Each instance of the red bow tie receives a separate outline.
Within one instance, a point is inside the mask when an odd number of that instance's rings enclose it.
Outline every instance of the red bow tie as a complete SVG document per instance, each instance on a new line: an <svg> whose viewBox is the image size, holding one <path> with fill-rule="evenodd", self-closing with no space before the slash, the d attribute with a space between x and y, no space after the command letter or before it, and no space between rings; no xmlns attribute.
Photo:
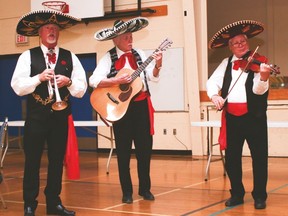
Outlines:
<svg viewBox="0 0 288 216"><path fill-rule="evenodd" d="M56 52L55 54L54 49L50 49L47 54L48 58L48 61L51 65L51 63L54 64L56 63Z"/></svg>
<svg viewBox="0 0 288 216"><path fill-rule="evenodd" d="M244 68L245 66L245 61L241 60L243 59L237 59L239 60L235 60L234 63L233 68L234 70L238 70L240 68Z"/></svg>
<svg viewBox="0 0 288 216"><path fill-rule="evenodd" d="M126 61L126 57L127 57L130 65L132 69L136 70L138 66L137 66L134 56L131 52L127 53L126 53L122 55L121 56L115 63L115 69L118 70L122 69L125 65Z"/></svg>

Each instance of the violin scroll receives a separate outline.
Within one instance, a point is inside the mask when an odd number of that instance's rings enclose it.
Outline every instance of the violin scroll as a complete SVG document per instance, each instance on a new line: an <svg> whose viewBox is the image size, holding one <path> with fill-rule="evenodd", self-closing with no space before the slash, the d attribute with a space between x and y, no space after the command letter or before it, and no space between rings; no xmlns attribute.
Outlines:
<svg viewBox="0 0 288 216"><path fill-rule="evenodd" d="M280 67L274 64L274 65L271 64L269 65L271 70L272 74L280 74Z"/></svg>

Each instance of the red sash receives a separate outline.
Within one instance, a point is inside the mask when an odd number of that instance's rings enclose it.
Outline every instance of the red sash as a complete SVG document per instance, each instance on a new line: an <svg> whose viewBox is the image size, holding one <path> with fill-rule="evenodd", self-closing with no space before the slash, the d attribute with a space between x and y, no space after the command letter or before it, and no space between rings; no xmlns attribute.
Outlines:
<svg viewBox="0 0 288 216"><path fill-rule="evenodd" d="M150 125L150 134L153 135L154 135L155 131L154 133L154 113L155 111L153 106L152 103L150 95L149 96L148 92L140 92L134 100L135 101L140 101L145 99L146 98L147 98L148 106L149 115Z"/></svg>
<svg viewBox="0 0 288 216"><path fill-rule="evenodd" d="M220 150L225 150L227 146L227 135L226 116L226 112L230 113L233 115L237 116L241 116L247 113L248 112L247 103L227 103L227 106L223 109L221 117L221 124L220 133L218 139L218 141L220 145Z"/></svg>
<svg viewBox="0 0 288 216"><path fill-rule="evenodd" d="M233 115L237 116L241 116L247 113L248 111L247 103L227 103L227 112L232 114Z"/></svg>
<svg viewBox="0 0 288 216"><path fill-rule="evenodd" d="M80 177L79 159L78 144L77 140L76 131L74 125L72 114L71 113L68 117L68 134L67 143L66 152L64 160L64 164L66 168L66 171L68 179L73 180L79 179Z"/></svg>
<svg viewBox="0 0 288 216"><path fill-rule="evenodd" d="M219 133L218 141L220 145L220 150L225 150L227 146L227 142L226 129L226 107L224 107L222 111L221 120L220 135Z"/></svg>

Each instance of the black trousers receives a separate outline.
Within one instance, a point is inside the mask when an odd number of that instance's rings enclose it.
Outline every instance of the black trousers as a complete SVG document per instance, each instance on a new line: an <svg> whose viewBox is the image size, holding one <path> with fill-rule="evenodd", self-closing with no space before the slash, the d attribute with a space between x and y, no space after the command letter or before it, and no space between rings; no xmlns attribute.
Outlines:
<svg viewBox="0 0 288 216"><path fill-rule="evenodd" d="M67 115L60 114L63 111L55 111L40 119L27 118L24 129L24 139L23 137L24 144L25 162L23 186L23 191L24 207L30 206L35 210L38 204L37 199L39 192L40 181L39 177L39 173L43 151L46 142L48 153L47 152L48 159L47 182L46 184L45 193L47 206L54 206L62 203L59 196L61 192L62 185L63 162L66 149L68 126L68 120ZM43 176L44 180L47 177Z"/></svg>
<svg viewBox="0 0 288 216"><path fill-rule="evenodd" d="M151 186L150 173L150 165L152 149L152 135L150 135L150 125L147 101L145 98L145 100L136 102L131 102L127 111L123 118L113 124L113 127L115 138L119 176L121 187L123 194L132 195L133 191L132 182L130 172L130 162L132 146L134 140L135 151L137 162L137 167L139 183L139 189L138 193L142 193L150 190Z"/></svg>
<svg viewBox="0 0 288 216"><path fill-rule="evenodd" d="M267 119L266 115L258 117L248 114L238 117L227 113L226 117L227 125L227 148L225 152L226 169L230 180L231 186L231 195L233 196L244 197L245 193L245 189L242 180L242 154L244 142L246 140L248 144L250 151L252 159L253 177L253 188L252 195L254 199L259 198L265 200L267 199L267 194L266 190L268 173L268 146L267 123Z"/></svg>

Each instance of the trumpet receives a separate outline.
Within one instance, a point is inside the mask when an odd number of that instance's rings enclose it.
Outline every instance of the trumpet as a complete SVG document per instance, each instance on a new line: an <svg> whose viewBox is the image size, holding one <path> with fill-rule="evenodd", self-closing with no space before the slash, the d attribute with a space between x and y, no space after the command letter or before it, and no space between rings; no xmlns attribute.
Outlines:
<svg viewBox="0 0 288 216"><path fill-rule="evenodd" d="M56 80L55 73L53 74L54 84L54 90L55 92L56 102L52 105L52 109L56 111L64 110L68 105L66 102L61 99L57 84ZM52 99L54 94L53 92L53 88L50 79L48 82L48 86L49 98ZM49 58L47 59L46 60L48 69L51 69ZM55 52L54 51L53 49L49 49L48 53L51 55Z"/></svg>
<svg viewBox="0 0 288 216"><path fill-rule="evenodd" d="M56 101L57 102L53 103L52 108L53 110L58 111L64 110L68 105L67 102L63 101L62 100L60 96L60 95L58 87L56 80L55 74L53 74L54 84L54 89L55 93ZM54 94L52 85L50 79L48 82L48 86L49 98L52 99ZM48 69L50 69L51 68L49 64L46 65L48 65Z"/></svg>
<svg viewBox="0 0 288 216"><path fill-rule="evenodd" d="M63 101L62 100L60 96L60 95L56 81L56 79L55 74L53 75L54 79L54 89L55 93L56 101L57 102L53 103L52 108L53 110L58 111L64 110L68 105L67 102ZM51 83L49 79L50 84L51 86Z"/></svg>

